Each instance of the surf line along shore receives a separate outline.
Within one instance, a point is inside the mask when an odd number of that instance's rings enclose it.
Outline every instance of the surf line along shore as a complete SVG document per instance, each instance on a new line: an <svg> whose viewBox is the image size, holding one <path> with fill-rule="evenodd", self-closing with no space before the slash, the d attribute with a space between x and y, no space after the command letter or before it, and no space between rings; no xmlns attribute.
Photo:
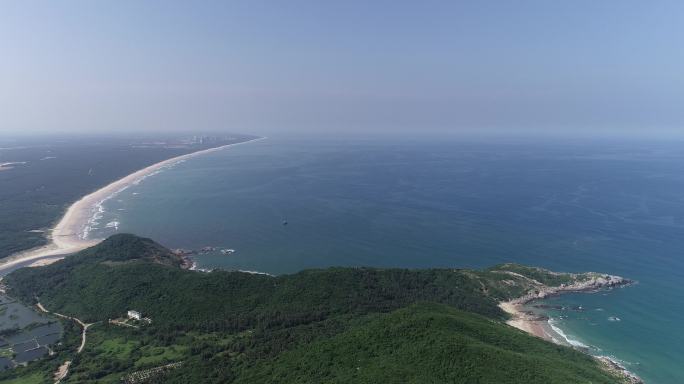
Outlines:
<svg viewBox="0 0 684 384"><path fill-rule="evenodd" d="M548 286L538 281L526 278L536 287L524 295L511 300L499 303L499 307L511 316L507 324L533 335L556 344L573 346L588 354L586 346L574 344L558 331L552 328L546 317L537 315L525 309L524 305L534 301L566 293L572 293L585 292L590 293L634 284L634 281L618 276L595 273L584 274L589 275L589 279L577 280L571 283L558 286ZM608 356L593 356L602 366L606 370L623 379L625 383L634 384L644 384L643 380L629 370L617 360ZM524 276L516 274L517 276L525 278Z"/></svg>
<svg viewBox="0 0 684 384"><path fill-rule="evenodd" d="M159 162L137 171L111 183L85 196L70 206L55 227L49 232L47 245L14 254L0 261L0 274L20 265L39 260L42 265L58 260L62 256L74 253L95 245L104 239L90 239L82 235L96 207L115 196L122 191L164 168L194 157L222 150L229 147L265 139L267 137L260 137L254 139L202 150L175 157Z"/></svg>

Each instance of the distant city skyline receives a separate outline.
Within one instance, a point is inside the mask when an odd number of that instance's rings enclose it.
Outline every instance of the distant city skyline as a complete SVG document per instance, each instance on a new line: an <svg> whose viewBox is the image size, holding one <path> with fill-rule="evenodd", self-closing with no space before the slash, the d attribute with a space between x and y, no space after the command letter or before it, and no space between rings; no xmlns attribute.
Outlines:
<svg viewBox="0 0 684 384"><path fill-rule="evenodd" d="M67 133L228 131L261 134L304 132L380 134L416 134L431 133L650 136L684 136L684 50L680 49L684 30L684 3L673 1L580 1L568 2L508 1L356 1L334 2L308 1L230 1L181 2L126 1L2 2L0 10L0 134L35 133Z"/></svg>

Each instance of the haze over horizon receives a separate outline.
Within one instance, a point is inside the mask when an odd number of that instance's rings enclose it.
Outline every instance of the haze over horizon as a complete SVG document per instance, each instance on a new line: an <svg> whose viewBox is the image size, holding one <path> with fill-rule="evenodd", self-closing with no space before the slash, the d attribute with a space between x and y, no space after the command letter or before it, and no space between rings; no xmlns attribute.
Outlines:
<svg viewBox="0 0 684 384"><path fill-rule="evenodd" d="M119 0L0 0L0 384L88 383L247 384L457 382L488 384L668 384L684 382L684 197L684 49L684 2L620 0L370 0Z"/></svg>
<svg viewBox="0 0 684 384"><path fill-rule="evenodd" d="M619 136L684 136L684 72L684 57L679 46L683 33L684 3L673 1L644 2L630 1L521 2L485 1L370 2L354 1L329 3L311 1L273 2L133 2L70 1L58 3L40 2L5 2L0 7L0 118L0 131L4 134L29 133L83 133L223 130L259 134L305 132L385 134L404 133L590 135Z"/></svg>

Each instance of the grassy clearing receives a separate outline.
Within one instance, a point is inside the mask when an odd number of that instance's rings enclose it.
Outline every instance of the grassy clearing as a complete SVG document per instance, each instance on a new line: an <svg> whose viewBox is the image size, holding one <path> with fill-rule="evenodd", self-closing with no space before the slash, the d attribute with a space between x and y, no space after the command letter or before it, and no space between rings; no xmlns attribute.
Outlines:
<svg viewBox="0 0 684 384"><path fill-rule="evenodd" d="M129 358L135 348L136 349L139 345L137 342L129 340L125 340L121 338L116 338L112 339L108 339L103 341L96 349L96 351L110 358L113 358L121 360Z"/></svg>
<svg viewBox="0 0 684 384"><path fill-rule="evenodd" d="M135 362L135 367L138 368L156 366L162 365L166 363L178 361L188 354L189 349L187 346L177 345L173 345L168 347L145 347L140 350L142 357Z"/></svg>

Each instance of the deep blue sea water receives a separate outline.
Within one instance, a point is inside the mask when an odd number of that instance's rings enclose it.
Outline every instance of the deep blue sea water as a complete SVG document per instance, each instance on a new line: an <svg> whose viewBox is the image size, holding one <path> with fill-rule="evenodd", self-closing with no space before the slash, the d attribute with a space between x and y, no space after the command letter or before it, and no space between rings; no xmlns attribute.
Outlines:
<svg viewBox="0 0 684 384"><path fill-rule="evenodd" d="M570 337L592 347L595 352L615 356L650 383L684 383L684 331L684 143L605 142L479 142L450 139L341 140L317 138L272 138L191 159L142 182L105 203L106 212L93 236L103 236L119 231L149 236L169 247L197 249L206 246L236 249L233 255L214 253L198 257L199 267L249 270L280 274L304 269L330 266L431 267L484 267L503 262L516 262L564 271L597 271L625 276L639 281L638 285L605 293L569 295L549 300L553 304L583 306L583 311L550 311L556 325Z"/></svg>

